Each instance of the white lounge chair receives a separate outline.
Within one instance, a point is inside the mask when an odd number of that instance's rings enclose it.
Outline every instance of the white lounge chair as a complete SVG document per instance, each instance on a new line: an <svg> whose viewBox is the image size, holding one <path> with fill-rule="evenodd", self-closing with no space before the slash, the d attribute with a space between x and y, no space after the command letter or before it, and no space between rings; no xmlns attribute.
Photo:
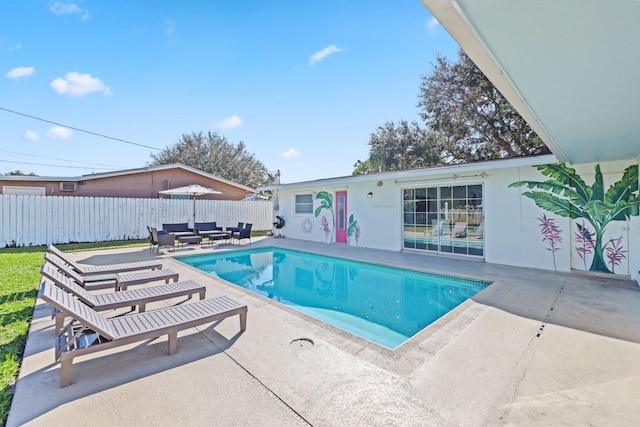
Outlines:
<svg viewBox="0 0 640 427"><path fill-rule="evenodd" d="M467 229L467 222L456 222L454 225L453 229L451 230L450 237L459 238L463 238L467 237L466 231Z"/></svg>

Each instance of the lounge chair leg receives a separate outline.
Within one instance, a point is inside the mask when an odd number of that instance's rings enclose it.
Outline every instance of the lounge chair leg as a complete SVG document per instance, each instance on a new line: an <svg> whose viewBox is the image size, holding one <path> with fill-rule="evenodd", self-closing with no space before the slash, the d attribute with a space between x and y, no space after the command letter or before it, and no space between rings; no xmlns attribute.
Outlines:
<svg viewBox="0 0 640 427"><path fill-rule="evenodd" d="M64 322L65 316L62 312L57 311L55 315L55 332L57 336L61 331L62 331L64 327Z"/></svg>
<svg viewBox="0 0 640 427"><path fill-rule="evenodd" d="M246 311L244 312L239 314L240 318L240 327L241 331L245 331L246 329L247 317L247 313Z"/></svg>
<svg viewBox="0 0 640 427"><path fill-rule="evenodd" d="M168 334L169 355L171 355L175 354L177 347L177 332L173 332Z"/></svg>
<svg viewBox="0 0 640 427"><path fill-rule="evenodd" d="M71 358L65 358L61 360L60 375L60 388L68 386L71 382L72 365L73 359Z"/></svg>

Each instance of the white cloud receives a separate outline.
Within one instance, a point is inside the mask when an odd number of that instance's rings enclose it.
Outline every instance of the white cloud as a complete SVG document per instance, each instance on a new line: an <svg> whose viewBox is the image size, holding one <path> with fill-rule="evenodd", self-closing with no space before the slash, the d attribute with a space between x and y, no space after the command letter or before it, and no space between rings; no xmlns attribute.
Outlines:
<svg viewBox="0 0 640 427"><path fill-rule="evenodd" d="M243 123L242 119L235 115L233 115L229 117L224 119L219 123L216 126L221 129L231 129L242 125Z"/></svg>
<svg viewBox="0 0 640 427"><path fill-rule="evenodd" d="M23 77L28 77L34 74L35 72L35 68L33 67L25 67L21 66L21 67L14 68L8 72L5 76L5 77L9 78L16 79L16 80Z"/></svg>
<svg viewBox="0 0 640 427"><path fill-rule="evenodd" d="M300 157L302 155L294 148L289 148L289 150L280 154L280 158L281 157L287 160Z"/></svg>
<svg viewBox="0 0 640 427"><path fill-rule="evenodd" d="M440 24L436 18L432 16L426 23L425 25L429 32L433 33L434 32L440 27Z"/></svg>
<svg viewBox="0 0 640 427"><path fill-rule="evenodd" d="M318 62L324 59L330 55L334 53L340 52L344 50L343 48L339 48L335 45L331 45L315 53L310 57L308 64L309 66L313 66Z"/></svg>
<svg viewBox="0 0 640 427"><path fill-rule="evenodd" d="M32 141L36 141L40 139L40 137L36 132L28 130L25 134L24 137L26 140Z"/></svg>
<svg viewBox="0 0 640 427"><path fill-rule="evenodd" d="M77 4L69 2L50 1L50 5L49 10L56 15L61 16L75 14L82 14L81 19L83 21L87 21L90 17L88 9L81 9Z"/></svg>
<svg viewBox="0 0 640 427"><path fill-rule="evenodd" d="M81 9L77 5L73 3L51 2L50 11L57 15L61 16L64 15L77 13L81 13Z"/></svg>
<svg viewBox="0 0 640 427"><path fill-rule="evenodd" d="M71 96L84 96L93 92L101 92L105 95L111 95L112 93L109 87L104 84L100 79L92 77L90 74L81 74L77 72L70 72L65 74L64 78L60 77L53 80L50 85L58 94L67 94Z"/></svg>
<svg viewBox="0 0 640 427"><path fill-rule="evenodd" d="M54 126L47 131L46 134L47 137L57 139L67 139L71 137L74 133L70 130L66 128L59 126Z"/></svg>

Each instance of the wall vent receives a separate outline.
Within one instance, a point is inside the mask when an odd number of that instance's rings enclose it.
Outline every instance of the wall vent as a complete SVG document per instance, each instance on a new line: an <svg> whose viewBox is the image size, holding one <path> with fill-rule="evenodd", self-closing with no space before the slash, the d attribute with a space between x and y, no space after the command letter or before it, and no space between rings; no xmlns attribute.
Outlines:
<svg viewBox="0 0 640 427"><path fill-rule="evenodd" d="M63 191L76 191L77 189L77 183L75 182L60 182L60 190Z"/></svg>

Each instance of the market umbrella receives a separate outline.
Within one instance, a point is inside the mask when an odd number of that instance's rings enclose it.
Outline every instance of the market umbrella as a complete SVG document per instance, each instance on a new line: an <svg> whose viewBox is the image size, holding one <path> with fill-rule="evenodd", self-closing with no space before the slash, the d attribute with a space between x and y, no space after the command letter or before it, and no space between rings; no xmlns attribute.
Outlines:
<svg viewBox="0 0 640 427"><path fill-rule="evenodd" d="M163 194L174 195L183 195L192 196L194 202L193 207L193 212L194 228L195 226L196 212L195 207L195 203L196 197L209 194L223 194L222 192L209 188L196 184L185 186L171 189L159 191L159 193Z"/></svg>

